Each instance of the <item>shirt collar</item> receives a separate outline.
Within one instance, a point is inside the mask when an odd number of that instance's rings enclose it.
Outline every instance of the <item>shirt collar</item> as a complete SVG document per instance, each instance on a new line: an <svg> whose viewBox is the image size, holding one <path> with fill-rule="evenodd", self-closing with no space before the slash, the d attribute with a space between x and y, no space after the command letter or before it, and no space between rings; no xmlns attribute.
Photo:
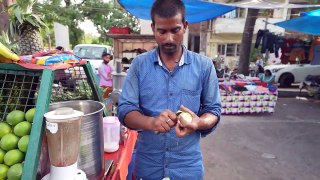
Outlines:
<svg viewBox="0 0 320 180"><path fill-rule="evenodd" d="M178 66L182 66L184 63L189 64L189 62L187 62L186 57L186 50L185 46L181 46L183 47L183 52L181 58L180 58ZM159 65L162 66L163 66L163 64L160 58L159 51L159 46L156 51L157 57L155 60L156 63L157 61Z"/></svg>

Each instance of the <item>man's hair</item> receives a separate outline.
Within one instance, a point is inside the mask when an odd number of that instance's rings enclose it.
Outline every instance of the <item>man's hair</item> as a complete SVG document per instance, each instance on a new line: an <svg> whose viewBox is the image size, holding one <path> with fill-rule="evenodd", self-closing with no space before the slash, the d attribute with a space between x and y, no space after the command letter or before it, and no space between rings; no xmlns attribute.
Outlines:
<svg viewBox="0 0 320 180"><path fill-rule="evenodd" d="M62 51L65 49L61 46L57 46L56 49Z"/></svg>
<svg viewBox="0 0 320 180"><path fill-rule="evenodd" d="M111 55L109 53L105 52L103 52L101 57L110 56L111 58Z"/></svg>
<svg viewBox="0 0 320 180"><path fill-rule="evenodd" d="M180 13L182 16L182 20L184 23L185 19L186 12L184 4L181 0L156 0L152 6L151 13L152 24L155 24L154 18L155 16L156 15L162 18L169 18L174 16Z"/></svg>

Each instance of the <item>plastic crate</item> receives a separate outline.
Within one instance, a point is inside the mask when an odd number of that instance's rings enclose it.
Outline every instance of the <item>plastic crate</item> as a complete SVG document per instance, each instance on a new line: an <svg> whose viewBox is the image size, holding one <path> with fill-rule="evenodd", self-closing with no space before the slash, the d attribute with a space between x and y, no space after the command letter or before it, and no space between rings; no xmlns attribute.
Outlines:
<svg viewBox="0 0 320 180"><path fill-rule="evenodd" d="M43 116L48 110L50 102L54 102L71 100L90 99L102 102L104 102L90 64L78 66L63 70L57 70L45 69L37 70L25 68L17 64L10 64L0 63L0 120L4 121L6 116L10 111L18 109L25 112L32 107L36 107L36 109L30 136L29 143L25 158L23 171L22 180L32 180L37 178L37 169L38 169L45 124L43 120ZM106 109L103 115L108 115Z"/></svg>
<svg viewBox="0 0 320 180"><path fill-rule="evenodd" d="M110 34L130 34L130 28L128 27L122 27L124 28L120 27L110 27Z"/></svg>

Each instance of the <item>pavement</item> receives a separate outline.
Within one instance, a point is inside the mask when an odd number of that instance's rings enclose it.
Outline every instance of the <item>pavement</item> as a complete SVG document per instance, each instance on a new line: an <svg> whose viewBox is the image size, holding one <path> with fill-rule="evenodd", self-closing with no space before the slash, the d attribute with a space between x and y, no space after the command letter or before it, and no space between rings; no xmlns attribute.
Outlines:
<svg viewBox="0 0 320 180"><path fill-rule="evenodd" d="M299 84L294 84L290 87L286 87L288 88L279 87L278 85L278 96L281 97L298 97L296 96L303 97L309 97L306 89L304 89L300 90L299 88Z"/></svg>
<svg viewBox="0 0 320 180"><path fill-rule="evenodd" d="M283 98L279 97L274 114L223 116L217 129L212 134L202 139L201 143L205 170L205 180L320 180L320 117L320 101L292 98Z"/></svg>

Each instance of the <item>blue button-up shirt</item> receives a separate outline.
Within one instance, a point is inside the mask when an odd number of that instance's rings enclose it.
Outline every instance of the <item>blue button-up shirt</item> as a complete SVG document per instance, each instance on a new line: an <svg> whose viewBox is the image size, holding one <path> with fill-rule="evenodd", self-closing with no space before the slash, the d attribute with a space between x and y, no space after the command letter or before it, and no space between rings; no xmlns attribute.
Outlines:
<svg viewBox="0 0 320 180"><path fill-rule="evenodd" d="M187 50L184 48L182 57L179 63L171 73L161 61L157 49L150 51L139 56L134 59L129 70L124 84L119 102L118 111L118 115L121 122L124 126L124 119L127 114L132 111L138 111L147 116L157 117L164 109L169 109L174 112L180 109L180 105L183 105L191 110L200 116L205 113L212 113L220 118L221 106L217 76L212 62L209 58ZM145 180L152 179L158 180L164 177L170 177L170 179L191 179L193 180L202 179L204 172L202 162L202 156L200 148L200 137L209 134L216 127L202 131L197 131L182 138L177 137L173 127L169 133L156 134L151 131L140 131L136 146L136 158L134 172L136 178Z"/></svg>

